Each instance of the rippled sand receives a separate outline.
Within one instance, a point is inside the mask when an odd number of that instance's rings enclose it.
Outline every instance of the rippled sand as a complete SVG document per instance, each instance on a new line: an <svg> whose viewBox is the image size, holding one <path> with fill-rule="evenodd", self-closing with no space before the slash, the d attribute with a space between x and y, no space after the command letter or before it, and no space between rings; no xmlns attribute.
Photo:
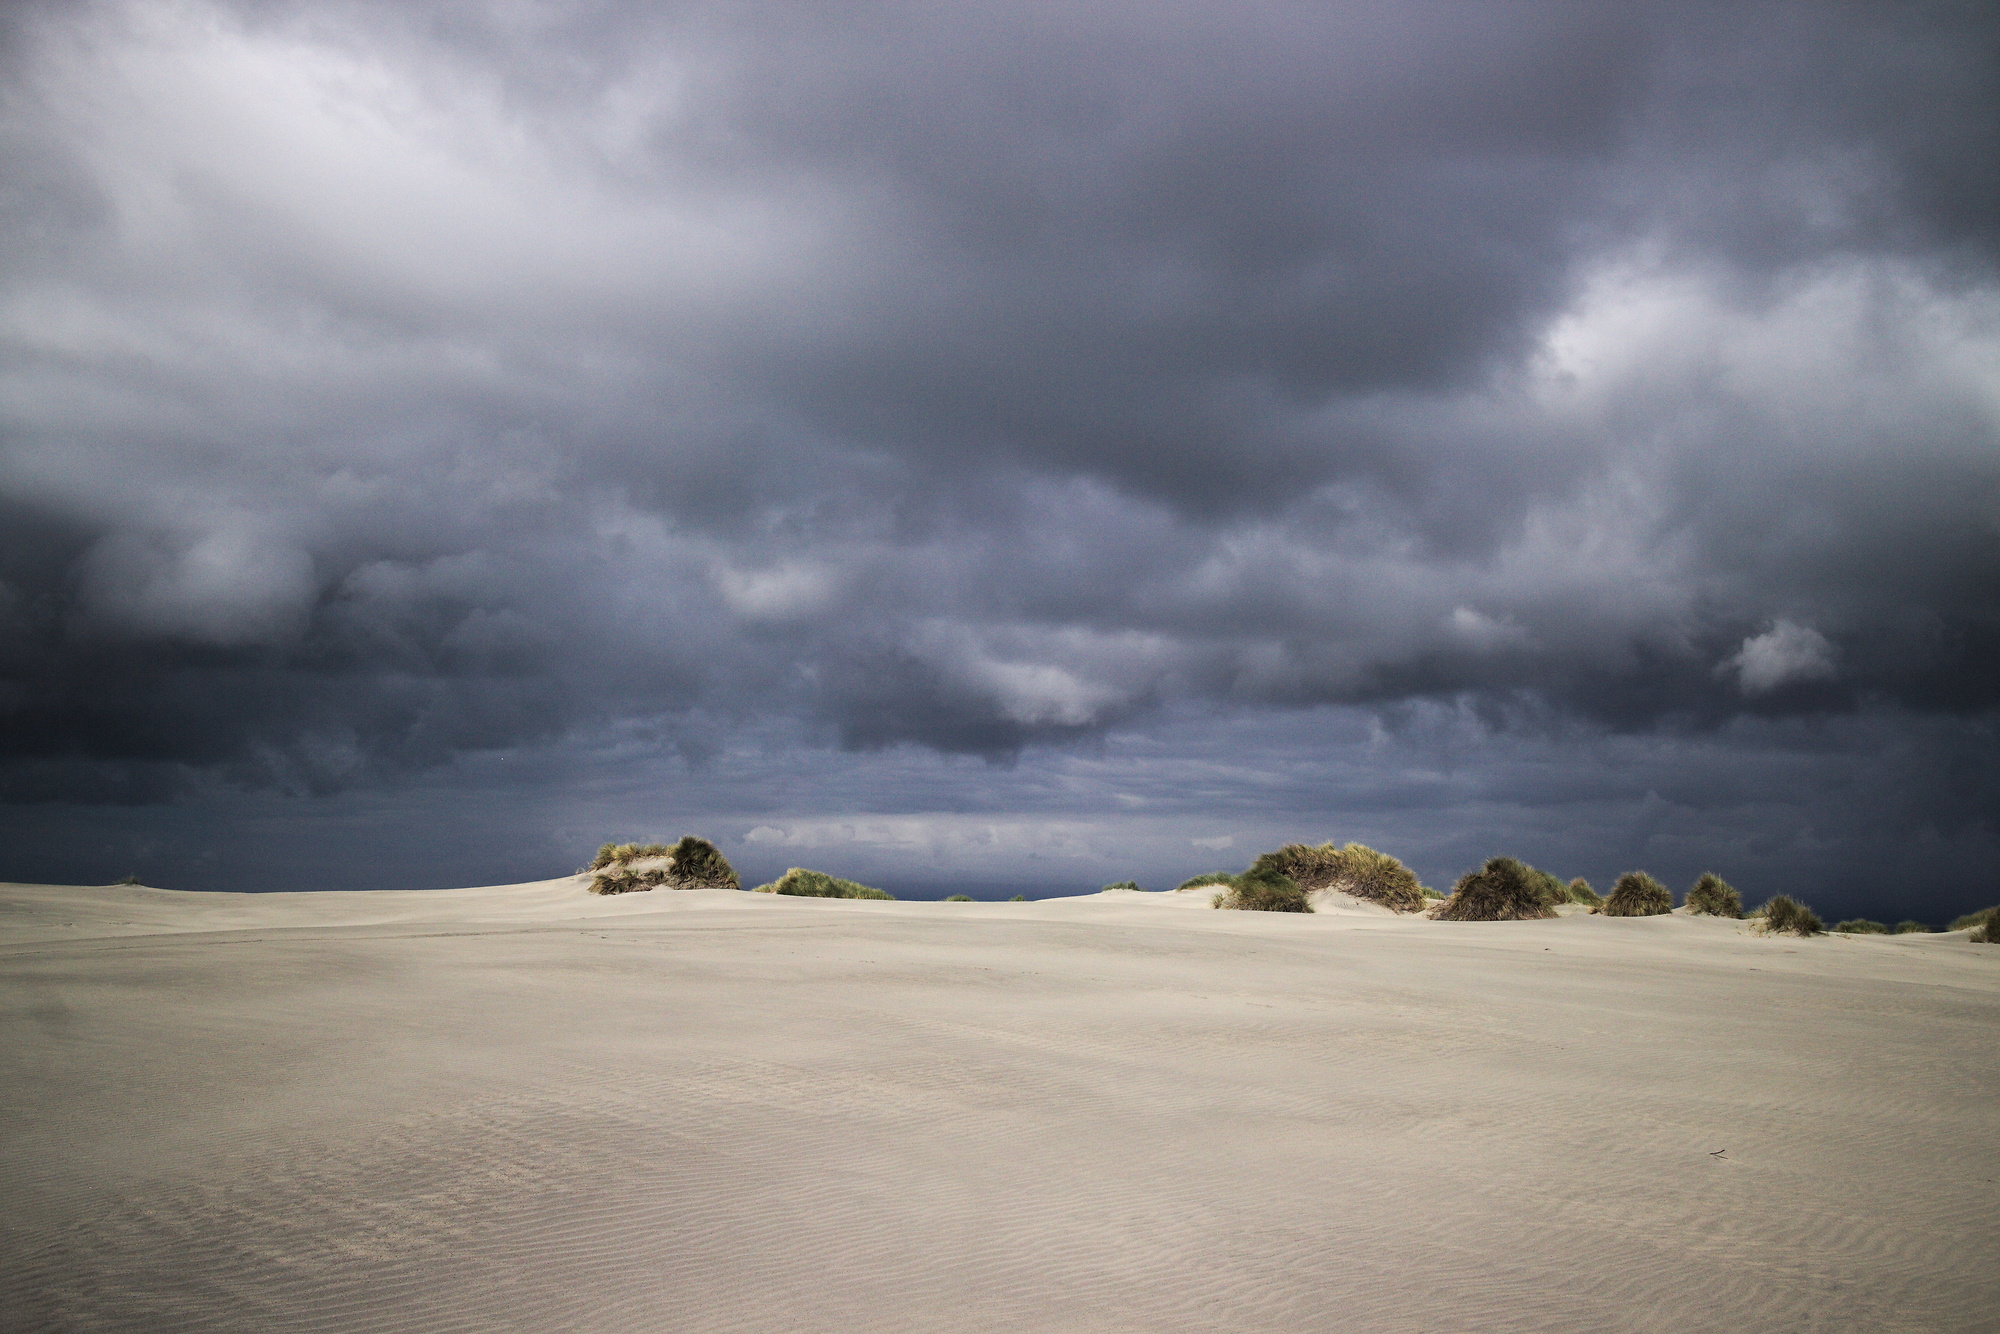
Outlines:
<svg viewBox="0 0 2000 1334"><path fill-rule="evenodd" d="M531 885L400 894L204 895L142 889L1 886L0 1327L8 1330L1035 1331L1985 1331L2000 1327L2000 950L1950 936L1770 941L1731 923L1685 918L1442 925L1352 905L1308 917L1208 911L1205 895L1108 894L1030 904L868 903L701 891L594 899L568 879Z"/></svg>

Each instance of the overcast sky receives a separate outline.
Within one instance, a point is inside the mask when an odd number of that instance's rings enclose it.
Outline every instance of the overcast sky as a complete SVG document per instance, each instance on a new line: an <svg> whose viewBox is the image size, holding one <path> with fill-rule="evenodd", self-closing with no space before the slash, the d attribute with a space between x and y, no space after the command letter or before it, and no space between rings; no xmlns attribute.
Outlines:
<svg viewBox="0 0 2000 1334"><path fill-rule="evenodd" d="M751 879L800 863L912 893L1078 891L1130 876L1155 889L1290 840L1359 839L1402 856L1438 887L1501 851L1598 882L1642 866L1679 888L1712 867L1756 898L1791 891L1831 912L1941 918L2000 899L2000 26L1990 5L950 3L185 3L8 5L0 79L0 877L98 882L129 871L182 888L419 887L566 873L606 837L711 836Z"/></svg>

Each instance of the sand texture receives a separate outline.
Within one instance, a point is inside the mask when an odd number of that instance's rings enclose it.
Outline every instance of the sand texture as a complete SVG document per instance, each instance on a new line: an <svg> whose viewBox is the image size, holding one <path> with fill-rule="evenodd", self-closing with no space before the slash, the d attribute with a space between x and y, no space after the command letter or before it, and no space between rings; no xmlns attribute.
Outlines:
<svg viewBox="0 0 2000 1334"><path fill-rule="evenodd" d="M9 1331L1669 1331L1990 1331L2000 1327L2000 950L1951 936L1766 940L1731 922L1684 917L1438 924L1353 904L1310 915L1211 912L1206 895L1113 893L1024 905L795 900L714 889L594 898L570 880L427 893L212 895L129 888L1 886L0 1328Z"/></svg>

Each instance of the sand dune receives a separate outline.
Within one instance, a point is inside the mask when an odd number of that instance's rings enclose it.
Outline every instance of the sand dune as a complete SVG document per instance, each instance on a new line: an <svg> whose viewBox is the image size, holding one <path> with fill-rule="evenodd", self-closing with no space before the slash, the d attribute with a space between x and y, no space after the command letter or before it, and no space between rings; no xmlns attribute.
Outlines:
<svg viewBox="0 0 2000 1334"><path fill-rule="evenodd" d="M2000 1132L2000 950L1948 936L1765 940L1730 922L1676 917L1475 924L1428 923L1353 904L1309 916L1212 912L1205 894L1107 894L1029 904L875 903L704 891L594 898L575 880L415 893L214 895L117 888L0 886L4 1084L0 1328L15 1330L1029 1331L1990 1330L2000 1323L2000 1211L1991 1152Z"/></svg>

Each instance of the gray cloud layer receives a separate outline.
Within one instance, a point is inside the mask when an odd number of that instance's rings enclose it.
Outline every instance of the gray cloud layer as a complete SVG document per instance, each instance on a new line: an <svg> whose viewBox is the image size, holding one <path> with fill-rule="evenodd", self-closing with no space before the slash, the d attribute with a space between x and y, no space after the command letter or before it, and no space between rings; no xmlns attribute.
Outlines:
<svg viewBox="0 0 2000 1334"><path fill-rule="evenodd" d="M1983 7L1213 6L548 6L174 3L29 6L7 29L0 184L0 638L1 783L11 802L158 802L220 784L320 794L632 722L698 764L760 720L795 719L799 746L918 747L993 758L1155 726L1164 709L1473 708L1500 748L1557 731L1726 737L1743 721L1867 719L1811 782L1828 785L1890 735L1924 737L1914 780L1961 827L1991 828L2000 594L2000 41Z"/></svg>

